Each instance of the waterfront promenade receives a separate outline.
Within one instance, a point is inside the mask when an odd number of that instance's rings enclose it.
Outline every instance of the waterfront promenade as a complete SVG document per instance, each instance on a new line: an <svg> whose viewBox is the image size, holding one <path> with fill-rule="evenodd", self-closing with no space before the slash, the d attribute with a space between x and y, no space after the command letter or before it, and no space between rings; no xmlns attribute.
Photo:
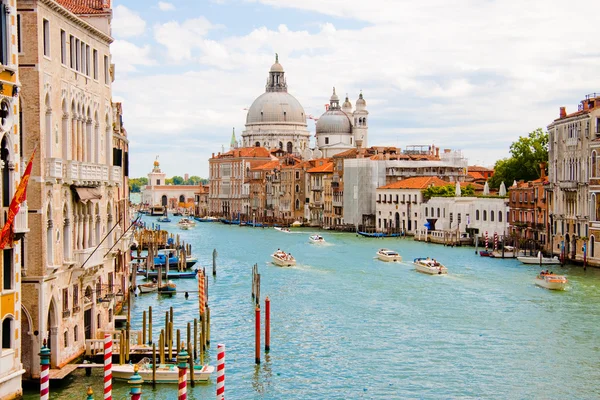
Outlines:
<svg viewBox="0 0 600 400"><path fill-rule="evenodd" d="M211 313L211 364L216 365L216 343L225 343L227 347L226 397L237 399L305 399L325 397L334 399L385 398L580 398L599 398L597 361L600 357L596 328L600 319L600 271L590 268L585 272L579 267L553 268L568 276L570 284L566 292L550 292L532 284L539 267L522 265L515 260L498 260L475 256L473 247L451 248L404 239L364 239L348 233L323 232L327 245L308 244L309 229L287 234L275 230L199 223L192 231L177 230L174 217L170 229L192 245L201 265L207 267ZM267 294L271 300L271 352L257 368L254 364L254 311L251 299L251 265L258 263L262 281L261 304ZM152 305L156 314L154 338L161 328L160 317L171 306L175 307L175 329L181 329L197 315L197 298L192 294L187 301L182 294L158 300L156 295L148 294L136 298L133 314L133 329L141 328L141 311ZM100 399L102 382L100 369L88 378L79 370L66 388L52 392L62 399L81 399L84 387L91 383ZM410 262L416 256L430 256L443 262L449 269L449 276L428 276L415 272ZM176 385L143 385L144 399L166 399L175 397ZM270 264L270 254L278 248L291 252L299 263L294 268L279 268ZM386 247L399 251L404 263L383 263L373 258L379 247ZM211 384L188 388L191 398L214 398L216 380L214 376ZM219 251L217 278L210 274L213 247ZM126 384L115 383L113 395L121 399L129 389ZM178 289L195 290L196 280L178 280Z"/></svg>

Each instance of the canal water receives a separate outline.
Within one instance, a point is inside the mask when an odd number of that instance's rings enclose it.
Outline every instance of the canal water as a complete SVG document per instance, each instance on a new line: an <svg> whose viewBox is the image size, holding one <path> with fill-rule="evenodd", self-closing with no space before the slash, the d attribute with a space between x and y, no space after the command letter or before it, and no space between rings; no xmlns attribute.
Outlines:
<svg viewBox="0 0 600 400"><path fill-rule="evenodd" d="M316 398L349 399L408 398L431 399L445 398L580 399L600 398L600 342L597 329L600 321L600 270L589 268L552 266L553 270L569 276L568 291L555 292L536 287L533 282L540 267L522 265L517 261L476 257L473 247L452 248L400 239L366 239L347 233L323 232L327 245L309 244L310 229L300 229L286 234L273 229L228 226L217 223L200 223L191 231L178 230L174 222L161 226L179 234L193 249L209 276L209 304L211 308L211 335L210 364L216 365L216 343L226 344L226 397L233 399L309 399ZM187 299L180 293L170 299L148 294L136 297L132 315L134 330L142 327L142 311L153 305L155 341L164 323L164 313L172 305L175 310L175 328L185 332L187 322L198 316L198 302L195 293ZM261 277L261 304L267 294L271 300L271 350L258 367L254 365L254 309L251 297L252 264L257 263ZM60 388L53 388L53 397L64 399L83 399L86 386L93 386L97 398L102 398L102 369L96 369L90 378L80 370ZM421 255L435 258L448 266L448 276L430 276L415 272L410 262ZM143 385L143 399L174 399L177 393L176 385ZM278 248L293 253L299 265L283 269L270 264L270 254ZM191 399L215 398L216 375L210 383L187 389ZM381 246L398 251L405 260L401 263L384 263L373 258ZM197 280L178 280L178 290L197 290ZM113 393L116 398L124 398L129 389L125 383L115 383ZM216 279L211 276L213 248L218 250L218 269Z"/></svg>

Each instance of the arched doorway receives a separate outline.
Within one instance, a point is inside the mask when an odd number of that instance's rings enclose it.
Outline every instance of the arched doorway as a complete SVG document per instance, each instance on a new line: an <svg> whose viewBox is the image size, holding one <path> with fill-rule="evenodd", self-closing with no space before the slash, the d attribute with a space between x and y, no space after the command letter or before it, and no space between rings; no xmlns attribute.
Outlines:
<svg viewBox="0 0 600 400"><path fill-rule="evenodd" d="M185 203L185 197L183 194L179 196L179 202L181 203Z"/></svg>
<svg viewBox="0 0 600 400"><path fill-rule="evenodd" d="M293 146L292 142L288 142L287 145L287 153L290 153L290 155L293 151Z"/></svg>
<svg viewBox="0 0 600 400"><path fill-rule="evenodd" d="M31 318L27 310L22 306L21 309L21 356L21 361L26 372L24 375L25 378L32 378L33 355L34 341L33 332L31 331L32 323Z"/></svg>
<svg viewBox="0 0 600 400"><path fill-rule="evenodd" d="M167 206L168 202L167 196L165 195L164 194L161 198L161 205L163 206Z"/></svg>
<svg viewBox="0 0 600 400"><path fill-rule="evenodd" d="M51 351L51 368L55 368L57 364L58 356L59 352L58 337L58 318L57 311L55 303L54 298L52 298L49 305L46 328L47 328L46 339L47 337L47 346Z"/></svg>
<svg viewBox="0 0 600 400"><path fill-rule="evenodd" d="M590 238L589 252L589 256L591 257L595 257L595 238L596 237L592 236Z"/></svg>

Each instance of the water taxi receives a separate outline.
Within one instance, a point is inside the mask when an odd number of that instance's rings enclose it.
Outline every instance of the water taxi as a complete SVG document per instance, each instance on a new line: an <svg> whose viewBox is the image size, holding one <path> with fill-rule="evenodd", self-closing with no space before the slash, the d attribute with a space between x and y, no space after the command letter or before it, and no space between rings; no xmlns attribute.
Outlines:
<svg viewBox="0 0 600 400"><path fill-rule="evenodd" d="M277 266L287 267L296 265L296 261L294 257L290 253L286 253L280 250L279 250L274 253L271 256L274 264L279 265Z"/></svg>
<svg viewBox="0 0 600 400"><path fill-rule="evenodd" d="M426 258L414 258L415 269L419 272L428 274L435 275L447 274L447 268L443 265L434 259Z"/></svg>
<svg viewBox="0 0 600 400"><path fill-rule="evenodd" d="M156 383L178 383L179 368L174 364L161 364L156 366ZM113 364L112 369L112 374L113 378L121 380L129 380L134 372L135 364ZM209 381L211 375L214 371L214 366L206 365L194 365L194 382L205 382ZM149 358L145 358L137 364L138 368L138 373L142 378L144 383L152 383L153 368ZM191 380L189 368L187 371L187 381Z"/></svg>
<svg viewBox="0 0 600 400"><path fill-rule="evenodd" d="M388 262L391 261L402 261L402 257L396 252L392 250L383 248L377 251L377 257L379 260Z"/></svg>
<svg viewBox="0 0 600 400"><path fill-rule="evenodd" d="M325 243L325 239L320 235L319 234L315 234L310 236L309 235L309 239L310 243L317 244Z"/></svg>
<svg viewBox="0 0 600 400"><path fill-rule="evenodd" d="M541 252L538 252L538 255L536 257L530 256L520 256L516 258L520 261L525 264L535 264L552 265L556 265L561 263L559 257L555 256L551 258L542 256Z"/></svg>
<svg viewBox="0 0 600 400"><path fill-rule="evenodd" d="M549 273L542 272L536 276L535 285L551 290L564 290L566 286L568 281L566 277L561 275L557 275Z"/></svg>
<svg viewBox="0 0 600 400"><path fill-rule="evenodd" d="M290 233L292 231L289 228L285 227L274 227L274 229L279 231L282 232L286 233Z"/></svg>

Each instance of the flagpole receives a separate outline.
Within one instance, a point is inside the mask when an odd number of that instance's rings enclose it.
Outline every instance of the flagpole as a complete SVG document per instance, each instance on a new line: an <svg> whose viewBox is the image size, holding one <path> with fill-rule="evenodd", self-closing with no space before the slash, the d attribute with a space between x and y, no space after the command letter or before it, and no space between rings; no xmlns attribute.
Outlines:
<svg viewBox="0 0 600 400"><path fill-rule="evenodd" d="M119 218L119 219L117 222L110 230L105 236L102 240L94 249L90 254L86 260L82 263L81 267L83 267L92 256L98 249L106 239L118 225L121 221L122 218Z"/></svg>
<svg viewBox="0 0 600 400"><path fill-rule="evenodd" d="M105 257L109 254L112 249L116 246L121 239L138 221L141 217L141 215L139 215L131 224L127 229L117 240L113 245L107 252L104 256Z"/></svg>

